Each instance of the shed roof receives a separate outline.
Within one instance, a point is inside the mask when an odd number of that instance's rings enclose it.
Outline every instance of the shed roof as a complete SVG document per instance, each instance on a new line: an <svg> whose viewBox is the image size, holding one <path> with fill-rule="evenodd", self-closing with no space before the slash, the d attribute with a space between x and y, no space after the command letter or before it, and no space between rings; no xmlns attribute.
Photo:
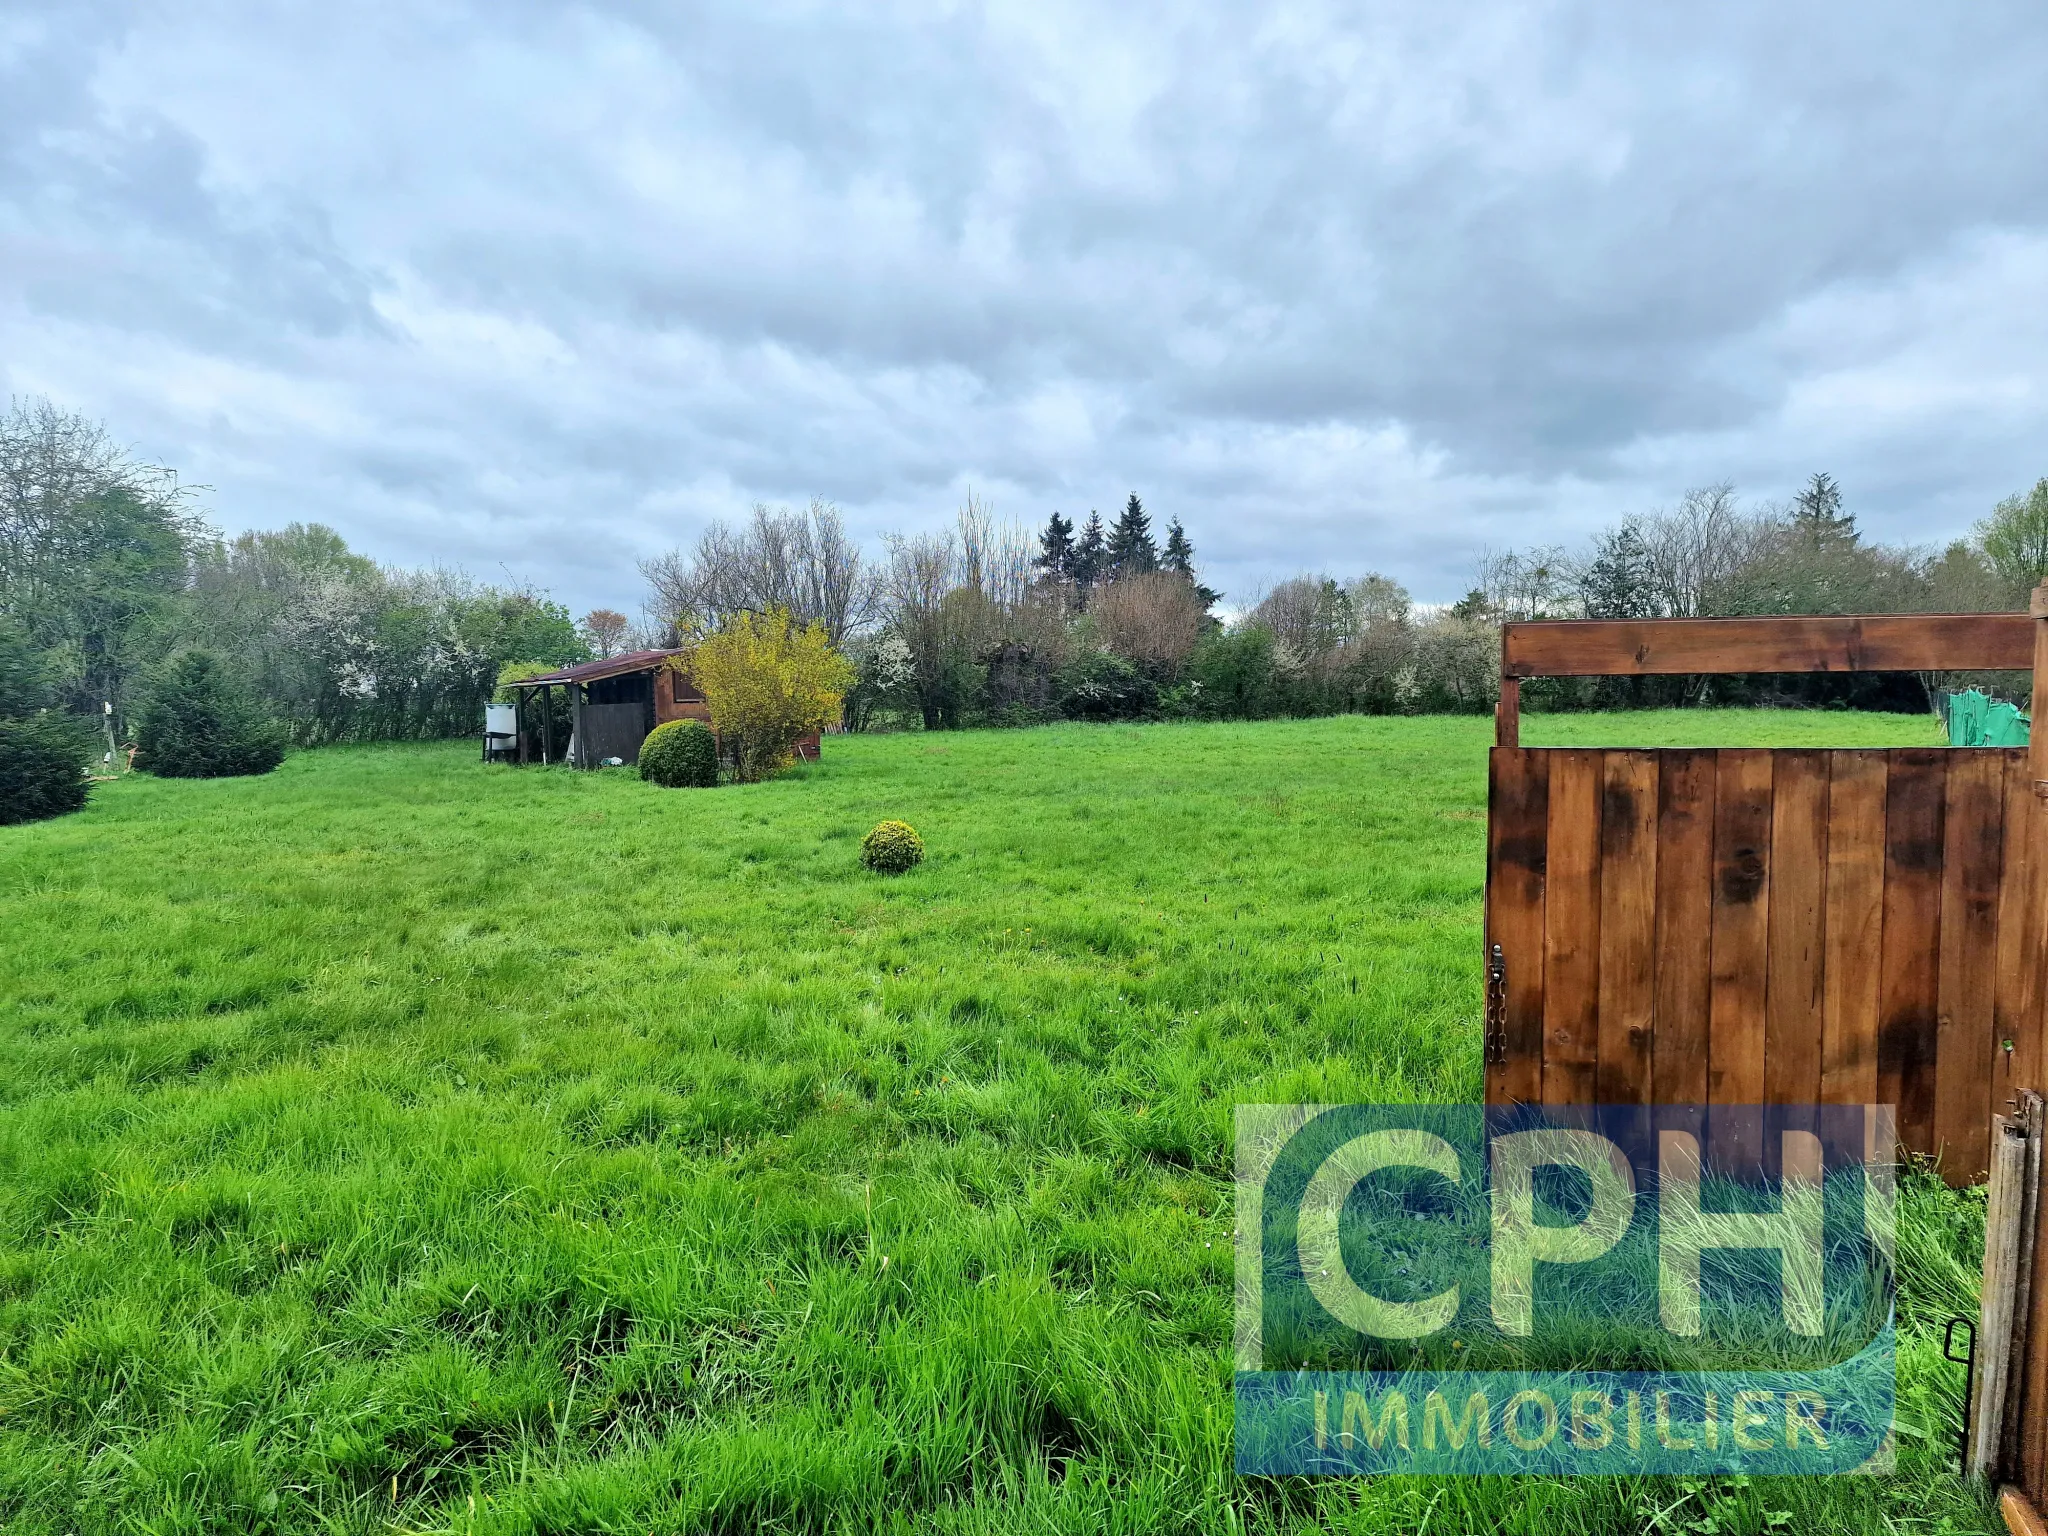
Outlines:
<svg viewBox="0 0 2048 1536"><path fill-rule="evenodd" d="M672 657L684 654L683 648L631 652L596 661L559 669L542 675L507 683L510 688L530 688L563 683L583 684L632 673L656 670Z"/></svg>

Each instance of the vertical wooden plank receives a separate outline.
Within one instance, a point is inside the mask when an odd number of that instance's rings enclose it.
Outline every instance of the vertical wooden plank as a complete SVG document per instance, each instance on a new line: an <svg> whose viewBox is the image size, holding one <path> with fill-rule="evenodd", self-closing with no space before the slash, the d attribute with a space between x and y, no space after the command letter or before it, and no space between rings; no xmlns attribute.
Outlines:
<svg viewBox="0 0 2048 1536"><path fill-rule="evenodd" d="M1934 1147L1934 1080L1945 792L1949 752L1942 749L1897 749L1890 751L1886 812L1878 1054L1878 1100L1896 1105L1901 1144L1916 1154L1929 1155Z"/></svg>
<svg viewBox="0 0 2048 1536"><path fill-rule="evenodd" d="M1878 1036L1885 829L1889 763L1882 751L1834 751L1830 755L1828 870L1825 909L1824 1001L1822 1031L1821 1101L1839 1104L1878 1103Z"/></svg>
<svg viewBox="0 0 2048 1536"><path fill-rule="evenodd" d="M1934 1141L1945 1179L1955 1187L1979 1182L1988 1170L1994 1055L1996 1051L1993 998L1996 973L2000 871L2003 851L2004 765L1998 752L1973 748L1950 753L1944 812L1935 1063Z"/></svg>
<svg viewBox="0 0 2048 1536"><path fill-rule="evenodd" d="M1754 1106L1764 1103L1772 813L1772 755L1766 750L1742 749L1718 753L1714 838L1709 1019L1708 1102L1714 1106ZM1710 1149L1715 1160L1729 1169L1760 1167L1764 1156L1760 1122L1747 1116L1710 1125Z"/></svg>
<svg viewBox="0 0 2048 1536"><path fill-rule="evenodd" d="M1542 1097L1545 1104L1588 1104L1596 1102L1599 1014L1600 846L1603 754L1595 750L1554 750L1549 753L1548 838L1545 890L1543 1013L1544 1021Z"/></svg>
<svg viewBox="0 0 2048 1536"><path fill-rule="evenodd" d="M1519 747L1519 679L1502 678L1496 708L1496 745L1503 747Z"/></svg>
<svg viewBox="0 0 2048 1536"><path fill-rule="evenodd" d="M2041 1090L2044 1076L2043 1029L2044 968L2048 968L2048 879L2043 878L2048 869L2048 811L2034 792L2034 773L2027 749L2009 749L2001 754L2005 760L2005 814L1999 921L1993 1004L1994 1046L1992 1088L1995 1108L2001 1108L2021 1089Z"/></svg>
<svg viewBox="0 0 2048 1536"><path fill-rule="evenodd" d="M1548 753L1525 749L1496 747L1490 755L1489 822L1486 943L1503 948L1507 979L1504 1028L1504 1060L1491 1065L1487 1078L1488 1103L1534 1103L1541 1100L1546 856L1548 829Z"/></svg>
<svg viewBox="0 0 2048 1536"><path fill-rule="evenodd" d="M1601 817L1600 892L1599 1028L1596 1098L1602 1104L1649 1103L1652 1095L1655 986L1655 937L1658 818L1658 762L1654 752L1610 751L1604 754Z"/></svg>
<svg viewBox="0 0 2048 1536"><path fill-rule="evenodd" d="M1781 751L1773 754L1773 795L1768 922L1769 932L1765 1043L1765 1103L1809 1105L1820 1101L1825 987L1826 904L1829 837L1828 797L1830 764L1825 751Z"/></svg>
<svg viewBox="0 0 2048 1536"><path fill-rule="evenodd" d="M1659 755L1655 938L1655 1011L1652 1055L1654 1102L1697 1105L1707 1103L1710 978L1710 935L1717 754L1710 751L1663 751Z"/></svg>

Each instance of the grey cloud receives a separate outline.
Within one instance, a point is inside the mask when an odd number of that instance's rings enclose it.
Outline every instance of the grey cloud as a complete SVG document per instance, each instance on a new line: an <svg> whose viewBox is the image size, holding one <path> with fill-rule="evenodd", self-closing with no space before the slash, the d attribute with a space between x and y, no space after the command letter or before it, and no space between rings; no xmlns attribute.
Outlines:
<svg viewBox="0 0 2048 1536"><path fill-rule="evenodd" d="M868 532L940 519L971 479L1020 520L1114 504L1128 488L1188 523L1224 586L1244 589L1309 564L1391 567L1431 598L1456 594L1480 545L1561 539L1710 479L1778 495L1814 467L1836 472L1869 525L1891 536L1942 537L2036 474L2047 397L2038 273L2048 252L2048 17L2024 2L1943 11L1902 5L1186 7L1108 11L1035 6L363 7L320 16L230 4L88 11L0 41L0 388L48 390L215 485L218 516L237 525L319 513L380 555L521 568L578 603L634 599L631 559L753 499L833 495Z"/></svg>

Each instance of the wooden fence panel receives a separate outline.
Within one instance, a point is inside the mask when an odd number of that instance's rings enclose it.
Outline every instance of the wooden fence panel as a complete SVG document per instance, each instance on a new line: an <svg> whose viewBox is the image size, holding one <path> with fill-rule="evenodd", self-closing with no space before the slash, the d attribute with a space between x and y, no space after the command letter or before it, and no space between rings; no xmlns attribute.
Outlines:
<svg viewBox="0 0 2048 1536"><path fill-rule="evenodd" d="M1937 995L1933 1144L1947 1174L1974 1183L1988 1176L1990 1116L2004 1107L1991 1099L1995 1044L1992 1001L1996 972L1999 894L2004 826L2004 765L1997 757L1970 753L1950 765L1945 810Z"/></svg>
<svg viewBox="0 0 2048 1536"><path fill-rule="evenodd" d="M1878 1102L1896 1104L1900 1142L1917 1151L1932 1151L1944 806L1949 752L1941 749L1903 749L1891 751L1885 831L1885 881L1880 958L1881 966L1878 1071Z"/></svg>
<svg viewBox="0 0 2048 1536"><path fill-rule="evenodd" d="M1702 1104L1706 1102L1709 1035L1711 903L1716 755L1709 751L1661 752L1657 882L1655 1005L1652 1049L1654 1102Z"/></svg>
<svg viewBox="0 0 2048 1536"><path fill-rule="evenodd" d="M1896 1103L1900 1139L1911 1151L1939 1155L1952 1183L1983 1177L1990 1115L2020 1086L2038 1086L2044 1066L2042 1010L2048 995L2048 861L2028 851L2047 814L2023 749L1846 751L1499 749L1492 756L1486 941L1501 947L1506 983L1486 1075L1489 1102Z"/></svg>
<svg viewBox="0 0 2048 1536"><path fill-rule="evenodd" d="M1545 878L1545 951L1543 985L1544 1055L1541 1089L1544 1103L1579 1104L1595 1101L1599 1027L1599 946L1603 753L1591 750L1563 750L1552 754L1548 787L1548 843Z"/></svg>
<svg viewBox="0 0 2048 1536"><path fill-rule="evenodd" d="M1654 1037L1656 876L1658 845L1658 762L1654 753L1613 751L1604 754L1600 860L1599 1042L1596 1099L1603 1104L1652 1103L1652 1041Z"/></svg>
<svg viewBox="0 0 2048 1536"><path fill-rule="evenodd" d="M1507 958L1506 994L1498 1044L1491 1043L1487 1085L1489 1102L1540 1102L1542 1074L1544 900L1547 859L1549 755L1497 748L1492 752L1489 794L1489 861L1486 892L1486 937L1490 955L1497 946Z"/></svg>
<svg viewBox="0 0 2048 1536"><path fill-rule="evenodd" d="M1874 960L1881 940L1884 866L1883 830L1890 764L1885 754L1874 750L1830 753L1829 854L1823 989L1821 1102L1860 1105L1877 1102L1877 1049L1880 971Z"/></svg>

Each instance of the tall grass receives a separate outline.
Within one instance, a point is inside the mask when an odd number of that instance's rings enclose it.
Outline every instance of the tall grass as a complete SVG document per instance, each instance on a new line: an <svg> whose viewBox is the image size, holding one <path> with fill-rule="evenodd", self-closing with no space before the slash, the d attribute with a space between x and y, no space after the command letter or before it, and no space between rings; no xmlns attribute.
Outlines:
<svg viewBox="0 0 2048 1536"><path fill-rule="evenodd" d="M1244 1482L1230 1472L1230 1110L1235 1101L1470 1099L1478 1094L1485 723L1341 719L831 740L824 763L757 787L663 792L621 774L482 767L466 745L322 750L256 780L119 782L80 816L0 836L0 1519L10 1532L646 1531L1668 1531L1989 1529L1985 1503L1951 1476L1959 1370L1938 1361L1938 1320L1970 1305L1979 1206L1920 1180L1906 1190L1901 1473L1828 1482L1502 1481ZM1529 739L1722 739L1929 740L1926 720L1699 715L1531 720ZM914 823L930 855L900 879L861 870L858 837L884 816Z"/></svg>

